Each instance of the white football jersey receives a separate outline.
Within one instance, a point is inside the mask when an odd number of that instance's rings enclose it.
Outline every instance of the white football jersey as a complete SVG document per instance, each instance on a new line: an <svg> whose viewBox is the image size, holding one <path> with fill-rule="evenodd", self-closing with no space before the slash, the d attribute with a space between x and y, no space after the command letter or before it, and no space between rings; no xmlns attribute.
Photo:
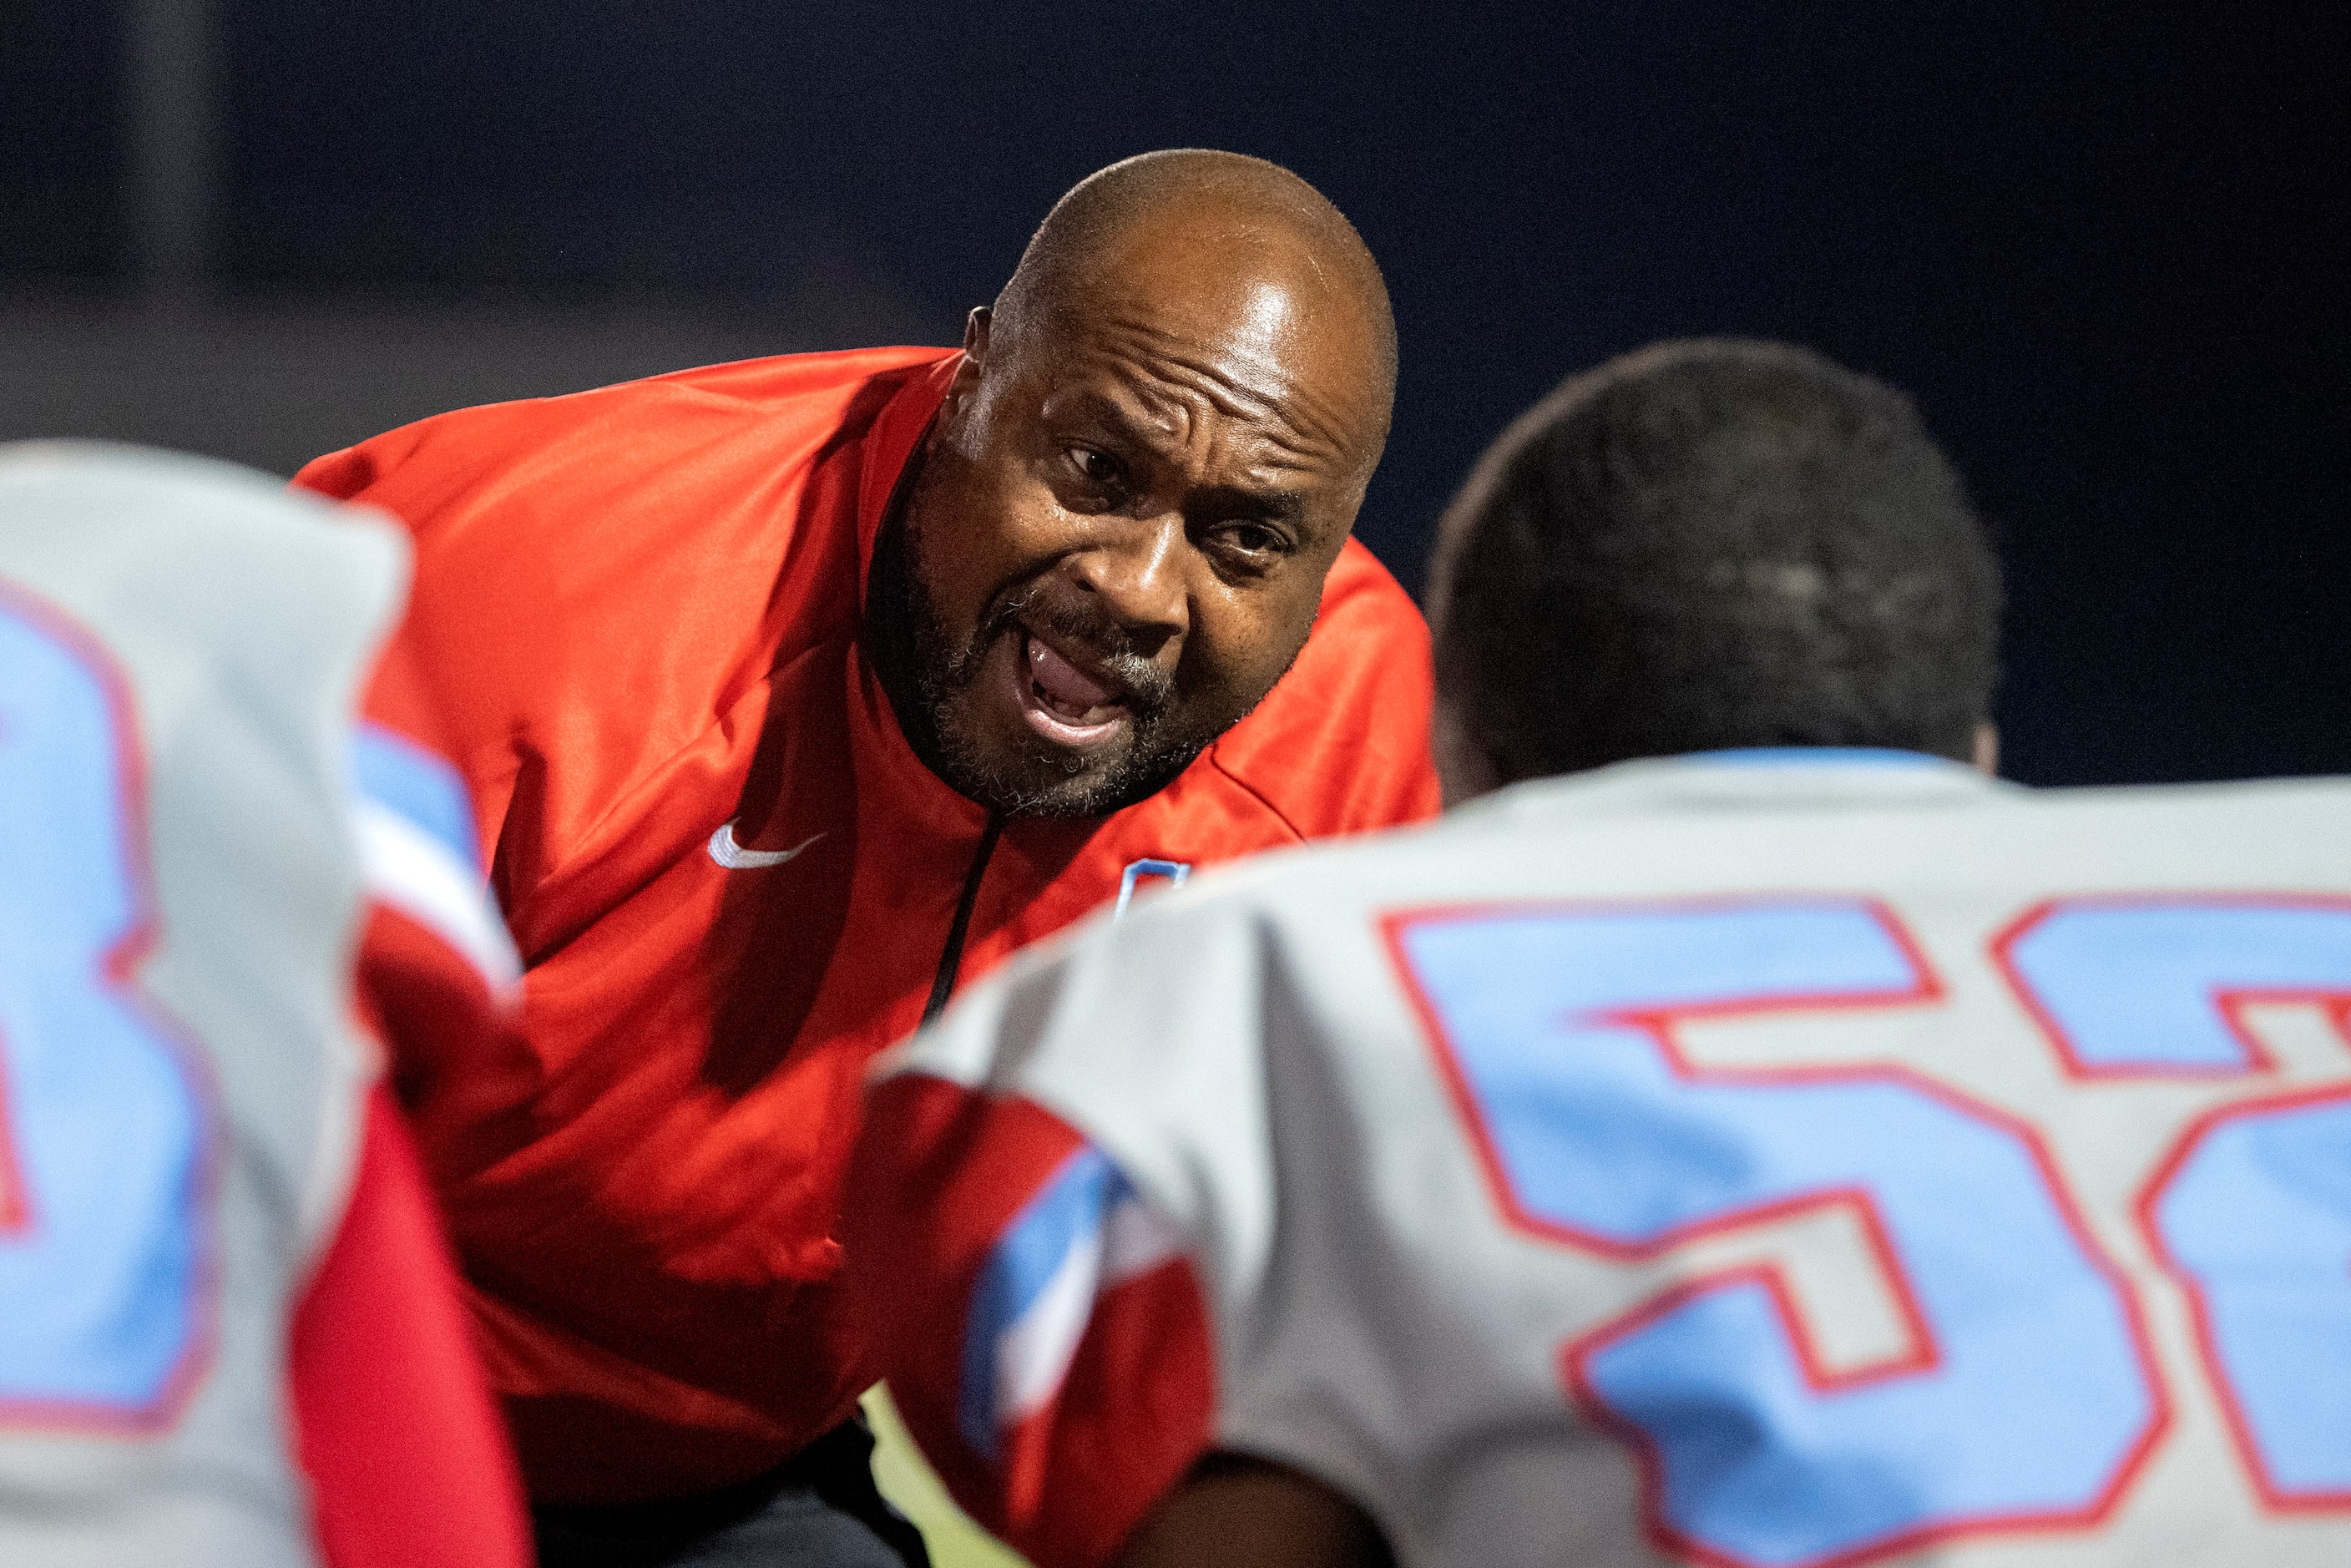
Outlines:
<svg viewBox="0 0 2351 1568"><path fill-rule="evenodd" d="M1650 760L1515 788L1416 831L1281 854L1165 894L1014 963L885 1064L859 1159L847 1244L874 1310L892 1323L892 1387L915 1432L967 1506L1044 1563L1099 1563L1204 1448L1263 1455L1326 1479L1372 1514L1405 1564L1963 1568L2274 1568L2351 1561L2351 780L2034 792L1908 753L1797 750Z"/></svg>
<svg viewBox="0 0 2351 1568"><path fill-rule="evenodd" d="M355 722L364 678L406 587L406 543L397 531L222 465L117 449L41 444L0 451L0 1561L15 1568L138 1568L172 1563L288 1568L319 1561L310 1497L288 1420L289 1322L310 1271L342 1216L360 1147L362 1103L380 1065L353 1016L353 958L370 904L399 912L494 982L511 977L514 953L483 891L469 806L453 768L400 735Z"/></svg>

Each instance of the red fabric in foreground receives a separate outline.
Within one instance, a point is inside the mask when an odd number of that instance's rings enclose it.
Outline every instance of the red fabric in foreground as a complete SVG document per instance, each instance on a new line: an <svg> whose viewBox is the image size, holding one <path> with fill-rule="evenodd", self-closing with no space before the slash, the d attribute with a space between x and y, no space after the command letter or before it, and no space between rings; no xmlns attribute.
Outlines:
<svg viewBox="0 0 2351 1568"><path fill-rule="evenodd" d="M532 1561L518 1477L472 1343L470 1322L458 1301L454 1268L428 1197L415 1149L381 1084L370 1091L362 1147L351 1197L339 1230L294 1317L290 1376L300 1461L313 1485L319 1539L331 1568L525 1568Z"/></svg>
<svg viewBox="0 0 2351 1568"><path fill-rule="evenodd" d="M1217 1407L1216 1350L1207 1308L1188 1257L1177 1256L1142 1274L1099 1287L1064 1376L1048 1401L999 1431L995 1457L973 1448L961 1424L976 1291L998 1246L1073 1152L1087 1146L1080 1132L1042 1105L1021 1098L998 1098L911 1071L876 1085L849 1184L844 1226L852 1301L884 1347L890 1393L907 1426L953 1495L971 1515L1042 1568L1098 1568L1115 1560L1126 1539L1212 1444Z"/></svg>

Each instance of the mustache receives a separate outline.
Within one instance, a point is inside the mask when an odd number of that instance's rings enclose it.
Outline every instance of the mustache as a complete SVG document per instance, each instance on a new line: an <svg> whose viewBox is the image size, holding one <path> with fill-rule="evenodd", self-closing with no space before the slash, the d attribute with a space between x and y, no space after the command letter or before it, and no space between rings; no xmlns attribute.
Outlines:
<svg viewBox="0 0 2351 1568"><path fill-rule="evenodd" d="M1001 599L983 619L967 657L974 666L998 634L1031 627L1049 632L1064 643L1081 649L1090 664L1119 684L1136 716L1163 709L1175 699L1175 676L1138 650L1133 633L1086 595L1073 601L1051 594L1042 582L1034 582Z"/></svg>

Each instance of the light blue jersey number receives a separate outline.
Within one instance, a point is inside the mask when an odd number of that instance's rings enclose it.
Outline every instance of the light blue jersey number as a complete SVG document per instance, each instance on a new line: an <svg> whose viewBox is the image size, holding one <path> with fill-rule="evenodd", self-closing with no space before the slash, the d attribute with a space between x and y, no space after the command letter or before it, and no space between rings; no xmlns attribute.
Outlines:
<svg viewBox="0 0 2351 1568"><path fill-rule="evenodd" d="M125 688L100 648L61 618L0 584L0 1426L145 1427L170 1420L202 1364L209 1336L208 1176L211 1131L196 1072L173 1039L169 1022L138 994L135 971L154 933L145 861L141 769Z"/></svg>

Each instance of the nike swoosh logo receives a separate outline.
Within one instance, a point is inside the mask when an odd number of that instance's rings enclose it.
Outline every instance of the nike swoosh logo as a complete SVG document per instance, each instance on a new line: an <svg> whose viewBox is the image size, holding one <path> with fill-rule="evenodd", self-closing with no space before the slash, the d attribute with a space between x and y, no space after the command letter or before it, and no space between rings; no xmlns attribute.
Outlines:
<svg viewBox="0 0 2351 1568"><path fill-rule="evenodd" d="M826 835L820 831L787 851L758 851L742 848L734 836L734 821L729 821L714 832L706 846L711 858L720 866L728 870L766 868L784 863Z"/></svg>

